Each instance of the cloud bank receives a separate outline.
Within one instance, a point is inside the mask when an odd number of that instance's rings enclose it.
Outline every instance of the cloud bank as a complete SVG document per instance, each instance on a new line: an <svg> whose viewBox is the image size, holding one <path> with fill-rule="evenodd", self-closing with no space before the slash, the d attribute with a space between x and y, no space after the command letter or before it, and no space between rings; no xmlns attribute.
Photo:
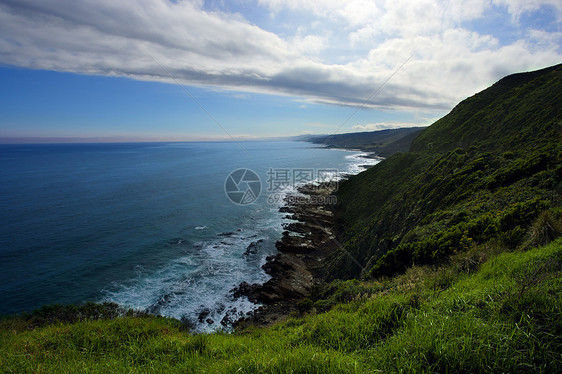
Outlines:
<svg viewBox="0 0 562 374"><path fill-rule="evenodd" d="M375 131L389 129L403 128L416 127L422 127L429 126L429 124L412 123L398 122L379 122L377 123L372 123L361 125L353 125L351 129L358 131Z"/></svg>
<svg viewBox="0 0 562 374"><path fill-rule="evenodd" d="M538 68L558 63L562 60L561 3L553 0L479 0L457 1L420 0L415 2L403 0L376 1L358 0L258 0L252 1L232 0L227 7L222 2L150 0L1 0L0 5L0 65L108 76L122 76L140 80L171 82L229 90L287 95L321 103L366 107L415 110L448 109L461 99L487 86L505 74ZM526 22L525 16L539 11L541 22Z"/></svg>

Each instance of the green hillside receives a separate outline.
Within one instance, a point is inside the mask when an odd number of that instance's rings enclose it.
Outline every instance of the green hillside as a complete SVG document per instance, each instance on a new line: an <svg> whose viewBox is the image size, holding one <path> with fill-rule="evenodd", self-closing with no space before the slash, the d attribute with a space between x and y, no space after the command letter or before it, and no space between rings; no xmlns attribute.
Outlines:
<svg viewBox="0 0 562 374"><path fill-rule="evenodd" d="M90 307L73 311L82 317L79 322L55 322L52 317L58 313L67 317L68 309L54 307L39 311L29 316L0 320L0 372L7 373L335 373L411 372L420 373L450 372L459 373L491 372L552 373L562 371L562 275L562 239L547 246L523 252L505 253L494 256L489 252L474 250L465 255L456 255L451 265L441 268L413 267L406 274L392 279L368 282L351 281L334 283L318 291L318 299L305 315L268 328L246 330L231 334L191 335L178 321L150 316L111 318L112 306L100 307L111 311L107 318Z"/></svg>
<svg viewBox="0 0 562 374"><path fill-rule="evenodd" d="M332 257L329 273L338 278L375 277L401 272L413 264L436 264L456 251L469 248L473 245L494 242L510 248L515 248L524 244L526 232L535 218L544 211L558 212L557 207L561 206L562 149L562 64L542 71L508 76L489 88L460 103L447 115L425 130L413 141L410 152L397 154L342 184L338 193L341 240L344 244L342 249Z"/></svg>
<svg viewBox="0 0 562 374"><path fill-rule="evenodd" d="M250 327L230 333L195 335L181 321L124 310L113 304L45 307L30 314L0 319L0 373L8 373L375 373L379 372L438 373L562 373L562 119L560 115L562 84L562 65L548 69L506 77L488 89L460 103L452 112L421 133L412 143L410 152L398 153L340 185L336 215L341 247L328 260L325 273L335 279L315 287L309 297L297 302L298 311L287 320L267 328Z"/></svg>
<svg viewBox="0 0 562 374"><path fill-rule="evenodd" d="M562 96L560 71L562 64L534 72L516 74L505 77L487 89L461 102L447 115L436 122L415 139L411 147L411 152L434 152L445 153L454 149L476 146L482 151L498 152L530 147L527 143L546 144L553 142L560 144L561 140L560 121L562 114Z"/></svg>

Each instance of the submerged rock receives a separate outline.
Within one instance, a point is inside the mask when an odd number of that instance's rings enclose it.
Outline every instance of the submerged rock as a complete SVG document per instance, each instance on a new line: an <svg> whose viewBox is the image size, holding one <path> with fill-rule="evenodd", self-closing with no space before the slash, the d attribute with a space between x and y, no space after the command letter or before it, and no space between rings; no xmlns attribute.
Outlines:
<svg viewBox="0 0 562 374"><path fill-rule="evenodd" d="M198 317L198 321L201 323L210 315L211 311L209 308L205 308L199 313Z"/></svg>
<svg viewBox="0 0 562 374"><path fill-rule="evenodd" d="M264 242L264 239L260 239L260 240L250 243L244 253L244 255L248 255L257 253L261 247L261 246Z"/></svg>

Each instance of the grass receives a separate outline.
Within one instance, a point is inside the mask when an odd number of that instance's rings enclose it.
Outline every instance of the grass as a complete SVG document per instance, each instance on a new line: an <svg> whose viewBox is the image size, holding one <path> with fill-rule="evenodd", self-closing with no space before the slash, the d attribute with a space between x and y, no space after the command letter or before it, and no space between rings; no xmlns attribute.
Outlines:
<svg viewBox="0 0 562 374"><path fill-rule="evenodd" d="M84 319L73 322L50 322L38 325L31 323L28 316L7 318L0 321L0 371L4 373L100 372L289 373L443 372L560 372L562 368L562 238L546 246L525 251L501 252L495 247L474 247L468 252L453 256L449 264L438 267L415 266L400 276L369 281L340 281L317 290L309 313L269 328L255 328L228 334L193 335L183 329L180 321L147 315Z"/></svg>
<svg viewBox="0 0 562 374"><path fill-rule="evenodd" d="M439 264L456 251L464 250L474 243L481 245L491 240L499 240L507 247L538 246L555 237L560 230L560 216L554 217L554 210L561 206L562 152L560 146L562 123L560 103L562 99L562 64L542 71L509 76L487 89L461 102L448 114L424 130L413 142L409 152L395 154L369 169L342 182L337 193L338 204L335 211L339 240L344 247L330 256L327 273L336 278L373 278L401 273L413 264ZM530 226L542 214L535 232L529 239L524 237Z"/></svg>
<svg viewBox="0 0 562 374"><path fill-rule="evenodd" d="M488 89L460 103L451 113L435 123L412 142L412 152L397 154L339 185L337 223L344 237L343 251L336 251L328 263L328 274L346 279L363 276L363 280L338 280L315 289L309 297L296 305L302 314L270 328L247 329L231 334L192 335L181 321L122 310L115 304L45 307L29 315L0 319L0 373L118 372L246 373L501 372L534 373L562 372L562 225L560 182L562 175L560 141L561 65L546 70L507 77ZM362 264L361 268L349 260L349 253Z"/></svg>

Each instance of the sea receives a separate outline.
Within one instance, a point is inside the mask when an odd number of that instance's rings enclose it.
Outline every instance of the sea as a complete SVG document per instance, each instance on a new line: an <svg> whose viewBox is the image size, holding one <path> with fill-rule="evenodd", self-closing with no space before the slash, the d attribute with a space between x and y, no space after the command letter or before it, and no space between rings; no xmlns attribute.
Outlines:
<svg viewBox="0 0 562 374"><path fill-rule="evenodd" d="M281 237L286 216L278 211L285 197L303 183L329 180L336 183L347 175L358 173L378 161L358 151L330 149L312 143L292 141L257 141L253 142L210 142L0 145L0 315L28 312L43 305L93 302L114 302L124 307L189 321L194 330L203 332L229 328L224 322L226 315L232 320L246 316L260 306L243 297L235 299L231 291L242 282L263 283L270 277L261 269L268 256L276 253L275 242Z"/></svg>

